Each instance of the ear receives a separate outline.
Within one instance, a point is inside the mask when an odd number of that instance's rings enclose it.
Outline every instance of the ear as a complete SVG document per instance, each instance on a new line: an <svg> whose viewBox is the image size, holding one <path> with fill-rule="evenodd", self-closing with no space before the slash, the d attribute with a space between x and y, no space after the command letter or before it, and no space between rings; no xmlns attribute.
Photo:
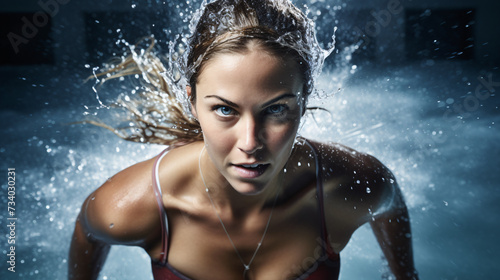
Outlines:
<svg viewBox="0 0 500 280"><path fill-rule="evenodd" d="M192 99L191 97L192 93L192 89L190 85L186 86L186 90L188 98L190 101L191 108L191 112L196 119L198 119L198 117L195 104L195 100L191 101Z"/></svg>

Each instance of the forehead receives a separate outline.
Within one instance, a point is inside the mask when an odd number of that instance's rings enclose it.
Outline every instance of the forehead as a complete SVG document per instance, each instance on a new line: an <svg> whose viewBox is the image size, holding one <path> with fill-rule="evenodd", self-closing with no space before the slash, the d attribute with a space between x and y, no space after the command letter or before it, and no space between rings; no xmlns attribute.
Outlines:
<svg viewBox="0 0 500 280"><path fill-rule="evenodd" d="M277 94L285 92L296 94L300 94L303 87L303 80L299 70L298 64L293 59L278 57L260 48L254 48L242 53L221 53L214 56L205 64L198 78L197 85L197 94L223 94L226 98L241 92L250 95Z"/></svg>

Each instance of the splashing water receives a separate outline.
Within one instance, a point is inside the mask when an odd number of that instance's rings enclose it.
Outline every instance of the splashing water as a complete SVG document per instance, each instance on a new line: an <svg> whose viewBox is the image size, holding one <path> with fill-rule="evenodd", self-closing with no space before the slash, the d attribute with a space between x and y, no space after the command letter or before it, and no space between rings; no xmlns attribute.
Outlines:
<svg viewBox="0 0 500 280"><path fill-rule="evenodd" d="M189 25L190 34L178 34L173 40L169 42L168 69L163 73L163 77L178 99L183 101L183 105L187 110L189 107L189 103L185 93L185 88L189 83L190 78L203 60L202 56L191 66L187 67L187 58L190 36L196 32L196 28L207 6L210 2L204 0L200 8L195 11L192 16ZM315 34L315 23L310 19L306 17L305 28L305 36L298 31L294 32L287 32L275 40L280 45L296 50L299 54L311 66L311 88L315 88L316 81L322 71L325 60L335 49L335 34L337 27L333 27L332 41L328 43L328 47L325 49L320 46ZM235 21L232 11L233 7L231 5L223 9L212 19L219 23L219 30L212 30L212 33L217 33L221 30L231 30L230 26L232 26ZM270 3L280 8L279 10L287 11L293 14L297 14L297 10L293 6L291 2L287 0L277 0ZM275 26L285 26L285 22L275 22Z"/></svg>
<svg viewBox="0 0 500 280"><path fill-rule="evenodd" d="M95 82L93 86L92 85L92 90L94 91L96 99L100 105L101 107L108 108L108 106L104 105L99 96L99 94L97 90L96 86L98 86L100 82L100 80L97 75L96 72L101 68L99 67L93 67L92 71L93 73L94 79L95 77Z"/></svg>
<svg viewBox="0 0 500 280"><path fill-rule="evenodd" d="M335 70L324 70L317 78L317 87L326 91L310 100L312 106L322 106L331 113L319 111L302 123L301 135L323 141L336 141L374 155L393 171L404 194L411 213L416 263L422 279L461 279L496 279L496 254L500 249L495 238L499 234L496 223L499 218L497 183L500 179L495 167L500 165L498 144L499 102L494 94L466 119L458 113L452 117L462 117L459 123L452 123L443 115L456 104L462 102L479 84L478 78L484 69L472 64L460 64L451 61L437 62L431 66L416 63L384 69L376 65L352 68L351 54L356 51L356 44L338 51L342 59ZM66 279L69 244L75 220L84 199L96 188L117 172L135 163L156 156L163 148L159 146L126 142L99 128L81 125L66 126L67 121L82 120L81 105L97 101L101 106L105 104L103 95L94 95L93 88L81 86L78 82L89 74L83 69L59 72L60 76L53 78L54 72L37 65L36 71L17 73L19 79L2 83L2 92L15 92L44 105L42 110L29 111L5 109L0 112L0 117L5 120L4 135L0 141L1 166L4 171L11 167L16 167L16 205L18 220L16 247L17 272L0 271L0 279ZM342 253L341 279L392 279L369 227L363 226L353 236L348 246ZM140 248L113 246L99 279L152 279L149 258ZM169 49L172 57L184 53L178 45L186 46L185 37L175 39L179 44ZM1 240L4 266L8 247L6 236L2 235ZM6 211L0 213L0 228L6 228ZM492 80L499 81L500 72L494 69ZM1 196L1 205L7 205L6 196ZM120 93L126 90L118 86L115 90ZM320 24L323 30L332 23ZM46 84L34 89L31 84ZM174 70L167 76L178 77ZM139 58L141 54L139 48L134 50ZM1 190L7 190L5 180ZM110 113L105 109L98 114ZM171 83L177 86L176 78Z"/></svg>

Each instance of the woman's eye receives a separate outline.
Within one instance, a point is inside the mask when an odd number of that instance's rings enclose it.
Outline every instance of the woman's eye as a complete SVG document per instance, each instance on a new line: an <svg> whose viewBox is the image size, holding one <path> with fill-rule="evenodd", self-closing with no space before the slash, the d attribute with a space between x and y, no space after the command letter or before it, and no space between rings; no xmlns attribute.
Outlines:
<svg viewBox="0 0 500 280"><path fill-rule="evenodd" d="M215 111L218 115L223 116L228 116L232 114L233 113L233 109L229 107L225 106L221 106L217 108L216 107Z"/></svg>
<svg viewBox="0 0 500 280"><path fill-rule="evenodd" d="M267 113L270 114L274 114L274 115L283 113L285 111L286 107L286 105L273 105L267 108Z"/></svg>

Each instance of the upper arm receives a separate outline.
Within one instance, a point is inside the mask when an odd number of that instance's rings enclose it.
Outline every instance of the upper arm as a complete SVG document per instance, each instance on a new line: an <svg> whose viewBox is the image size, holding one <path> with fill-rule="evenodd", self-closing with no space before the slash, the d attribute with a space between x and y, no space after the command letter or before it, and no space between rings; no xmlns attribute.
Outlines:
<svg viewBox="0 0 500 280"><path fill-rule="evenodd" d="M386 212L391 209L404 205L403 199L396 179L392 172L376 158L370 155L365 155L365 161L370 162L366 165L367 169L365 172L369 174L373 182L375 193L372 203L370 206L373 207L370 213L370 218Z"/></svg>
<svg viewBox="0 0 500 280"><path fill-rule="evenodd" d="M151 185L151 170L152 166L151 161L145 161L130 167L120 172L109 179L86 199L82 207L80 215L80 221L86 232L88 237L110 244L134 245L143 246L159 232L159 215L157 209L157 205Z"/></svg>
<svg viewBox="0 0 500 280"><path fill-rule="evenodd" d="M373 156L359 152L344 146L337 144L324 144L322 147L322 154L326 154L323 166L328 188L330 210L334 213L342 213L340 219L356 228L369 221L375 216L394 206L400 195L395 177L389 169Z"/></svg>

